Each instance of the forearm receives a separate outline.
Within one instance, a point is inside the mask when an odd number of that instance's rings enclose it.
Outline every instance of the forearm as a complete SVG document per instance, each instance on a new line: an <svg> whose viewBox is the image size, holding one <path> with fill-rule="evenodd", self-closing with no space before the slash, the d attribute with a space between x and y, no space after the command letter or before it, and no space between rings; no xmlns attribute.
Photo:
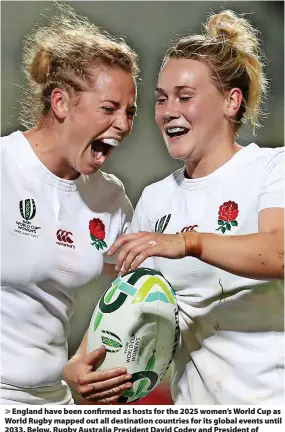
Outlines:
<svg viewBox="0 0 285 432"><path fill-rule="evenodd" d="M240 236L224 236L213 234L199 233L199 237L201 241L202 251L200 258L202 261L231 273L241 276L260 280L275 279L282 279L284 276L284 238L283 234L279 232L265 232Z"/></svg>

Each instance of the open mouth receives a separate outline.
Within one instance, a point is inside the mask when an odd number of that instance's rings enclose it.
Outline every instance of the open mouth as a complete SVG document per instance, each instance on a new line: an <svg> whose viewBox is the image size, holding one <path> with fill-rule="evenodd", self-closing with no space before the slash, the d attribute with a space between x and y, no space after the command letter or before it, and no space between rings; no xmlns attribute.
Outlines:
<svg viewBox="0 0 285 432"><path fill-rule="evenodd" d="M93 141L92 140L91 147L92 153L95 159L96 160L100 162L102 158L106 159L111 150L114 146L105 142L102 140L97 139Z"/></svg>
<svg viewBox="0 0 285 432"><path fill-rule="evenodd" d="M189 131L189 129L184 127L170 127L165 130L165 131L167 135L171 138L180 137L186 135Z"/></svg>

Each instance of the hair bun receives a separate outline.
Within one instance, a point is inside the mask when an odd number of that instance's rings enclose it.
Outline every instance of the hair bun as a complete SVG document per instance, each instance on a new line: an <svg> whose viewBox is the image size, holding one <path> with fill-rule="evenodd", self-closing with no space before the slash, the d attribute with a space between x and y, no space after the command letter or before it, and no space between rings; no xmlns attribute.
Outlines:
<svg viewBox="0 0 285 432"><path fill-rule="evenodd" d="M38 84L46 84L48 77L50 74L52 59L52 57L50 53L44 48L40 48L37 52L31 65L30 72L30 78Z"/></svg>
<svg viewBox="0 0 285 432"><path fill-rule="evenodd" d="M257 32L248 21L244 18L236 14L230 10L225 10L220 13L216 14L210 16L205 26L206 33L208 37L213 38L224 38L229 43L237 49L242 52L253 52L257 48L258 44L257 36Z"/></svg>

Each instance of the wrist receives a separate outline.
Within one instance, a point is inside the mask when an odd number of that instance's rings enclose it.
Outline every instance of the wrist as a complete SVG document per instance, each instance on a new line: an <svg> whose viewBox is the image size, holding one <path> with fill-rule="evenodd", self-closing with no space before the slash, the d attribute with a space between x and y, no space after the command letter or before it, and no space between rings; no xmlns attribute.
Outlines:
<svg viewBox="0 0 285 432"><path fill-rule="evenodd" d="M183 238L185 246L185 256L190 256L198 258L200 258L202 253L202 245L201 238L198 232L194 230L193 230L189 232L180 233Z"/></svg>

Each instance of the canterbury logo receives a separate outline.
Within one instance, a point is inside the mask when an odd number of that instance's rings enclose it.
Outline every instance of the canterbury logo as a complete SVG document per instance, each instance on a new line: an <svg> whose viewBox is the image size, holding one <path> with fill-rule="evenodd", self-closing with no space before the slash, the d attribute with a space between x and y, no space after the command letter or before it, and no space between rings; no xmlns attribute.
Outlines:
<svg viewBox="0 0 285 432"><path fill-rule="evenodd" d="M72 233L61 229L59 229L56 234L57 239L61 242L72 244L74 241L71 239Z"/></svg>
<svg viewBox="0 0 285 432"><path fill-rule="evenodd" d="M198 225L196 225L190 226L192 225L184 227L181 231L181 233L185 232L189 232L190 231L195 230L195 228L198 228Z"/></svg>
<svg viewBox="0 0 285 432"><path fill-rule="evenodd" d="M162 218L156 221L155 228L155 232L163 233L165 230L170 220L171 216L171 214L169 214L162 217Z"/></svg>
<svg viewBox="0 0 285 432"><path fill-rule="evenodd" d="M34 218L36 213L36 206L34 200L35 199L27 199L25 200L21 200L19 204L20 212L21 215L23 219L28 220L30 220Z"/></svg>

